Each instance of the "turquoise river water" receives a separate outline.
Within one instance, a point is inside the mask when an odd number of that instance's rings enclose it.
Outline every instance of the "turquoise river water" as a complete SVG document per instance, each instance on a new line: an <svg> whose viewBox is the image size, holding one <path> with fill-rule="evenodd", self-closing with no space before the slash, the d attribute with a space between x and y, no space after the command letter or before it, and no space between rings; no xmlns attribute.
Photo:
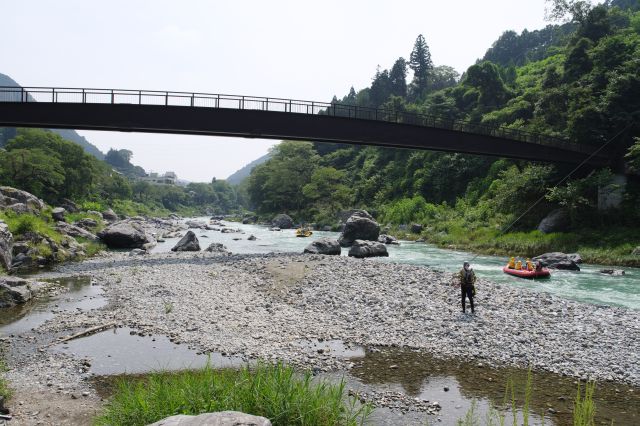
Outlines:
<svg viewBox="0 0 640 426"><path fill-rule="evenodd" d="M539 291L544 291L561 297L585 302L640 309L640 268L607 267L609 269L623 269L626 275L614 276L599 273L607 266L581 264L581 271L553 271L551 278L533 281L510 276L503 273L502 268L507 261L506 257L475 255L466 252L441 249L430 244L400 241L400 246L388 245L389 258L373 258L366 261L394 262L428 266L437 270L454 273L460 269L463 261L470 260L479 278L515 286L526 287ZM295 230L269 231L268 227L230 222L225 224L228 228L241 229L244 233L223 233L198 229L194 229L203 249L213 242L221 242L235 254L251 253L292 252L301 253L314 238L327 237L337 238L339 233L315 231L311 238L296 238ZM169 252L179 239L175 237L157 245L154 252ZM251 233L257 237L256 241L246 240ZM343 248L342 255L347 255L348 249ZM208 222L208 217L198 219Z"/></svg>

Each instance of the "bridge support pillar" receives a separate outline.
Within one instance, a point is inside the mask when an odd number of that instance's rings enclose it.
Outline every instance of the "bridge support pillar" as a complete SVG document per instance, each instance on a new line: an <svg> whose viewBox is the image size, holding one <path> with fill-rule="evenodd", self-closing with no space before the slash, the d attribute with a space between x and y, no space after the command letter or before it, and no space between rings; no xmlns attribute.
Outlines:
<svg viewBox="0 0 640 426"><path fill-rule="evenodd" d="M627 182L627 177L623 174L615 174L607 185L598 188L598 210L605 210L618 208L621 205L625 191Z"/></svg>

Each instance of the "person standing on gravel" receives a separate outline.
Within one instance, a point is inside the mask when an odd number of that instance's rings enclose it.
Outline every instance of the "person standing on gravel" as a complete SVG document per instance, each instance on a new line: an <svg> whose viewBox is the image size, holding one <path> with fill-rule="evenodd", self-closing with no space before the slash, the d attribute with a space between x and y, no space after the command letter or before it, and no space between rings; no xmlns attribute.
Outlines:
<svg viewBox="0 0 640 426"><path fill-rule="evenodd" d="M475 273L468 262L465 261L462 268L459 273L459 279L461 290L461 294L462 312L465 313L466 311L466 298L468 297L470 302L471 312L474 313L474 302L473 298L475 294L475 285L476 277Z"/></svg>

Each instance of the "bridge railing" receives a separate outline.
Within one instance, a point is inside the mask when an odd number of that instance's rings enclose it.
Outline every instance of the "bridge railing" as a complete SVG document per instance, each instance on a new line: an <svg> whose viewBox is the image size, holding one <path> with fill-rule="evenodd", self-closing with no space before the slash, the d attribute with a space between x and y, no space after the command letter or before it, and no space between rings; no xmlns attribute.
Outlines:
<svg viewBox="0 0 640 426"><path fill-rule="evenodd" d="M577 152L590 153L597 148L573 143L567 140L505 127L489 126L446 117L343 104L276 98L204 93L116 89L29 87L20 87L0 86L0 102L76 103L89 104L123 104L154 105L253 110L330 116L363 120L379 121L444 129L491 136L547 146L551 146Z"/></svg>

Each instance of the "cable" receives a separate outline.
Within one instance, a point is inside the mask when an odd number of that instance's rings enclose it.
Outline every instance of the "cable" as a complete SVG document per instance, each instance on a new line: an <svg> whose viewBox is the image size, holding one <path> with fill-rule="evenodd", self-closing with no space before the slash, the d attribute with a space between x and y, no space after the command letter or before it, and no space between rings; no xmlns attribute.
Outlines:
<svg viewBox="0 0 640 426"><path fill-rule="evenodd" d="M631 122L630 124L617 133L579 164L553 187L550 189L554 189L556 188L570 178L575 172L592 158L596 155L604 148L619 136L625 132L635 124L635 122ZM496 236L497 237L505 233L510 229L521 219L544 199L546 198L546 194L543 195L536 201L530 206L520 215L512 222L506 227L501 230ZM480 254L479 253L471 258L470 262L477 258Z"/></svg>

